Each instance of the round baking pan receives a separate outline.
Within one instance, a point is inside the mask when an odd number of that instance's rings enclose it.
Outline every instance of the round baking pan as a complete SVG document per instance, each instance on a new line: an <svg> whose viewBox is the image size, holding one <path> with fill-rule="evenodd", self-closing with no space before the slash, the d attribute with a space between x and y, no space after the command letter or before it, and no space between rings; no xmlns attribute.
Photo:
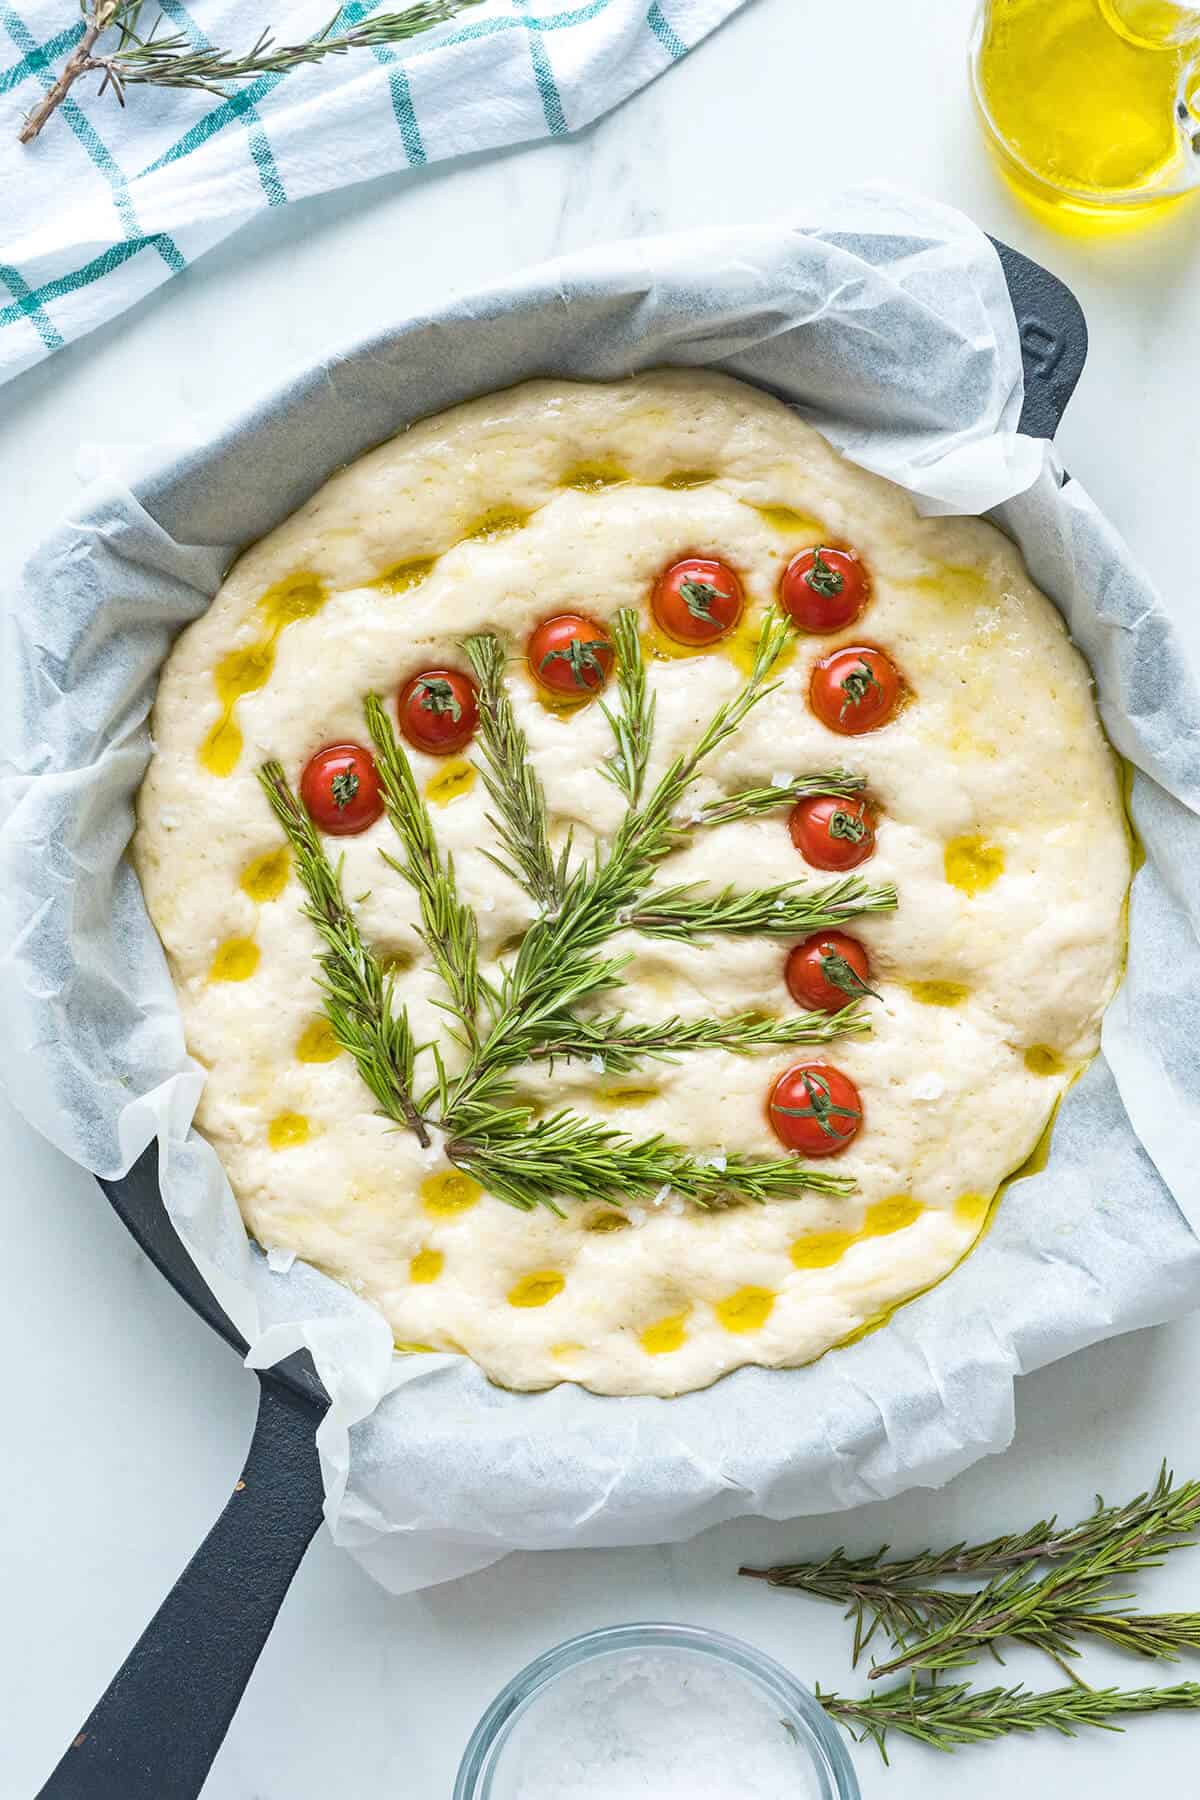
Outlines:
<svg viewBox="0 0 1200 1800"><path fill-rule="evenodd" d="M42 1800L190 1800L199 1794L297 1568L322 1518L323 1489L314 1438L329 1401L306 1352L259 1374L260 1408L245 1463L224 1510L41 1790ZM1030 436L1054 437L1087 355L1087 323L1072 293L1057 277L1005 245L997 244L1020 332L1025 384L1021 429ZM99 1183L116 1212L148 1257L197 1314L243 1356L247 1347L197 1270L164 1209L152 1145L123 1178Z"/></svg>

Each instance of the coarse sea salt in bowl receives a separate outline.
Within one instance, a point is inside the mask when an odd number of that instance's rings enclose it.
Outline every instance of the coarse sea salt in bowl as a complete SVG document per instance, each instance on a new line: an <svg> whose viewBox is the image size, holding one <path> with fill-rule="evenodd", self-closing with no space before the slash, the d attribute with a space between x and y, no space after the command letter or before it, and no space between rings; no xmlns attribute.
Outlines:
<svg viewBox="0 0 1200 1800"><path fill-rule="evenodd" d="M818 1703L782 1666L741 1641L708 1630L665 1623L643 1623L600 1630L570 1640L533 1661L508 1684L484 1714L468 1745L454 1789L454 1800L627 1800L652 1795L655 1800L860 1800L860 1789L842 1739Z"/></svg>

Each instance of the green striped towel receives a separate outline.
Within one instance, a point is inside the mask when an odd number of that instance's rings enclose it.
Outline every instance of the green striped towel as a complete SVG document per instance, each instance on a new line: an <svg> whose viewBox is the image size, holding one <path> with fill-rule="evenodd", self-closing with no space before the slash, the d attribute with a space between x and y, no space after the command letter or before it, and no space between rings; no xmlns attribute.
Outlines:
<svg viewBox="0 0 1200 1800"><path fill-rule="evenodd" d="M232 87L227 98L183 90L133 88L124 111L87 76L31 146L16 143L22 117L48 87L85 28L76 0L0 0L0 382L7 379L131 305L262 210L388 172L580 128L656 77L745 2L736 0L488 0L453 22L396 47L360 51ZM282 0L261 9L221 0L160 0L164 28L228 50L246 50L264 22L286 41L302 40L329 24L330 0ZM343 4L333 27L342 30L381 9L376 3ZM142 12L141 31L154 21L153 3Z"/></svg>

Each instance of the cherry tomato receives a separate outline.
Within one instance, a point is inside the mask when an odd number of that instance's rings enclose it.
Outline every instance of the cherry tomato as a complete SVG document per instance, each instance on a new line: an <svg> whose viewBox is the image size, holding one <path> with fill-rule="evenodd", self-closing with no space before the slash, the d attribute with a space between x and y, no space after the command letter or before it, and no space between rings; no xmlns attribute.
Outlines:
<svg viewBox="0 0 1200 1800"><path fill-rule="evenodd" d="M374 759L368 750L352 743L341 743L321 749L310 760L301 777L300 796L315 824L326 833L333 835L351 835L364 831L380 817L384 809Z"/></svg>
<svg viewBox="0 0 1200 1800"><path fill-rule="evenodd" d="M833 1156L845 1150L862 1125L862 1104L857 1088L844 1074L828 1064L796 1064L781 1075L774 1084L768 1105L769 1122L782 1144L810 1158Z"/></svg>
<svg viewBox="0 0 1200 1800"><path fill-rule="evenodd" d="M602 689L607 683L614 661L614 647L604 628L591 618L575 614L561 614L544 621L531 635L527 648L529 666L534 677L546 690L578 700Z"/></svg>
<svg viewBox="0 0 1200 1800"><path fill-rule="evenodd" d="M652 594L652 610L657 623L668 636L681 643L695 645L714 642L734 627L742 613L744 602L740 579L726 563L711 559L688 557L673 564L660 575Z"/></svg>
<svg viewBox="0 0 1200 1800"><path fill-rule="evenodd" d="M787 566L780 581L780 602L799 629L812 633L829 633L843 629L861 615L870 597L870 580L855 551L816 547L799 552Z"/></svg>
<svg viewBox="0 0 1200 1800"><path fill-rule="evenodd" d="M815 933L790 951L785 964L785 980L790 994L799 1006L815 1011L836 1012L857 1000L876 992L869 986L870 964L866 950L857 939L837 931Z"/></svg>
<svg viewBox="0 0 1200 1800"><path fill-rule="evenodd" d="M857 867L873 854L876 840L874 819L866 802L857 797L816 796L799 800L789 817L789 830L794 844L811 866L825 871L844 871Z"/></svg>
<svg viewBox="0 0 1200 1800"><path fill-rule="evenodd" d="M810 681L809 698L814 715L830 730L847 735L860 735L885 725L895 712L902 685L899 672L886 653L872 646L847 646L832 653L815 664Z"/></svg>
<svg viewBox="0 0 1200 1800"><path fill-rule="evenodd" d="M424 671L411 679L400 692L397 703L399 722L404 736L414 748L433 755L447 755L461 750L474 735L478 722L477 689L470 677L454 670L436 669Z"/></svg>

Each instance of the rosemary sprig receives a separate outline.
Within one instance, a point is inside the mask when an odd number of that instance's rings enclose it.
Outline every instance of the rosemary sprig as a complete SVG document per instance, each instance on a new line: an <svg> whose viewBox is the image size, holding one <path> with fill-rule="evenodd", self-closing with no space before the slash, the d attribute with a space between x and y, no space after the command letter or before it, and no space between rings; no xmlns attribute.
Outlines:
<svg viewBox="0 0 1200 1800"><path fill-rule="evenodd" d="M962 1667L978 1660L981 1653L1006 1638L1030 1643L1061 1659L1078 1653L1075 1637L1081 1616L1102 1624L1104 1603L1130 1596L1110 1594L1111 1581L1131 1568L1124 1539L1117 1537L1107 1544L1080 1552L1040 1577L1030 1568L1016 1568L1000 1573L975 1593L963 1597L964 1605L931 1622L925 1632L902 1643L893 1657L869 1670L872 1680L907 1669L935 1672ZM1148 1647L1163 1631L1162 1622L1148 1629L1144 1641ZM1188 1647L1186 1640L1197 1635L1185 1625L1174 1647ZM1137 1629L1124 1617L1124 1634L1134 1638ZM1132 1567L1147 1566L1138 1558Z"/></svg>
<svg viewBox="0 0 1200 1800"><path fill-rule="evenodd" d="M402 861L385 854L385 860L410 883L417 893L422 919L421 934L450 997L450 1007L462 1026L462 1041L470 1051L479 1045L477 1022L481 988L478 965L478 935L475 914L458 898L452 857L442 858L427 809L420 796L408 758L398 742L387 714L377 696L369 693L365 701L366 720L377 752L376 764L388 817L406 852Z"/></svg>
<svg viewBox="0 0 1200 1800"><path fill-rule="evenodd" d="M528 739L518 725L503 679L505 658L500 642L494 635L482 634L468 638L463 645L479 685L479 737L484 758L483 782L496 810L487 819L508 850L509 861L485 852L496 866L522 887L545 913L558 909L566 889L570 840L556 860L551 849L545 797L529 759Z"/></svg>
<svg viewBox="0 0 1200 1800"><path fill-rule="evenodd" d="M1022 1686L976 1689L969 1684L922 1686L907 1682L858 1700L816 1689L816 1697L828 1713L861 1741L873 1741L887 1762L886 1737L893 1731L940 1751L951 1752L963 1746L993 1740L1008 1734L1052 1730L1069 1737L1088 1727L1120 1731L1123 1718L1152 1712L1200 1710L1200 1683L1186 1682L1171 1687L1124 1690L1076 1685L1035 1693Z"/></svg>
<svg viewBox="0 0 1200 1800"><path fill-rule="evenodd" d="M633 608L622 608L612 621L611 634L617 657L619 707L616 714L603 702L602 709L612 729L616 743L614 753L602 767L602 772L617 785L631 807L636 808L640 800L650 752L656 705L655 698L649 694L641 650L638 615Z"/></svg>
<svg viewBox="0 0 1200 1800"><path fill-rule="evenodd" d="M847 796L862 790L866 786L865 778L844 770L836 770L824 775L806 776L785 783L745 790L704 806L690 823L703 826L714 826L760 816L794 804L801 798L825 795Z"/></svg>
<svg viewBox="0 0 1200 1800"><path fill-rule="evenodd" d="M494 826L511 855L510 873L544 902L541 915L526 931L515 960L489 982L479 972L475 918L457 897L452 861L442 857L405 753L377 696L364 702L387 812L402 848L402 860L384 856L415 888L422 914L422 935L446 987L467 1054L464 1068L452 1078L433 1043L434 1081L414 1098L413 1069L417 1051L403 1013L392 1019L389 985L359 937L311 820L275 762L262 771L263 784L293 846L310 913L328 943L326 1003L335 1030L386 1110L428 1142L430 1122L445 1133L447 1157L498 1197L525 1211L575 1198L623 1202L674 1193L701 1206L792 1198L808 1189L841 1196L854 1188L851 1178L808 1169L791 1155L771 1160L730 1153L707 1161L657 1136L642 1140L566 1111L538 1121L520 1095L513 1072L530 1061L569 1055L599 1055L614 1069L707 1046L748 1053L763 1045L820 1041L867 1023L854 1005L831 1017L800 1014L780 1023L746 1013L725 1021L631 1023L621 1014L580 1019L577 1009L617 987L628 958L604 950L649 890L657 865L682 839L672 815L704 764L771 689L769 677L789 634L788 622L773 614L765 621L752 674L739 692L717 709L694 749L677 757L641 805L653 710L630 665L637 634L632 615L617 622L626 662L620 714L611 716L621 772L613 775L631 803L611 845L571 872L565 849L557 863L550 857L546 803L503 685L503 649L493 636L475 636L465 646L479 683L481 731ZM851 879L808 899L809 915L825 924L871 906L894 904L894 895ZM752 896L717 897L719 912L753 906ZM756 898L786 910L790 885ZM690 888L665 892L695 910L699 903Z"/></svg>
<svg viewBox="0 0 1200 1800"><path fill-rule="evenodd" d="M405 1008L394 1001L393 982L364 942L342 894L339 879L305 810L289 788L281 764L271 760L260 771L261 784L294 852L298 872L309 900L305 910L326 946L320 958L325 1009L338 1043L352 1055L361 1076L385 1114L414 1132L423 1147L431 1142L425 1122L413 1099L414 1067L417 1050Z"/></svg>
<svg viewBox="0 0 1200 1800"><path fill-rule="evenodd" d="M888 1545L873 1554L850 1559L841 1548L820 1561L740 1569L740 1574L843 1604L854 1621L854 1658L856 1662L881 1625L896 1645L919 1647L932 1633L954 1627L972 1630L977 1650L990 1642L977 1634L984 1617L975 1608L978 1596L935 1589L931 1584L943 1578L1009 1571L1021 1575L1042 1563L1065 1563L1073 1570L1103 1570L1103 1583L1158 1565L1171 1550L1192 1545L1200 1528L1200 1481L1176 1483L1164 1464L1153 1487L1122 1505L1110 1506L1098 1497L1094 1511L1074 1526L1060 1527L1055 1517L1039 1521L1025 1530L970 1545L959 1543L943 1551L924 1551L908 1558L887 1560ZM1168 1641L1176 1630L1175 1648L1191 1648L1192 1615L1165 1615L1156 1622L1151 1616L1111 1614L1088 1608L1088 1633L1110 1640L1139 1638L1139 1645ZM1009 1633L1061 1654L1040 1637L1037 1607L1021 1613L1008 1609ZM1039 1598L1043 1608L1057 1594L1058 1621L1070 1620L1070 1632L1082 1631L1072 1582ZM997 1600L995 1584L990 1584L992 1604Z"/></svg>
<svg viewBox="0 0 1200 1800"><path fill-rule="evenodd" d="M34 140L83 74L101 73L100 96L110 87L122 106L128 86L141 85L200 90L225 98L228 84L249 81L265 74L279 73L335 55L400 42L448 21L482 0L420 0L399 12L381 13L334 33L338 13L313 38L296 43L278 43L270 30L264 29L248 51L240 53L193 45L184 31L162 32L163 13L158 14L150 31L142 36L138 28L144 0L82 0L86 30L54 85L29 115L18 137L22 144ZM112 51L97 52L98 40L111 30L119 35Z"/></svg>
<svg viewBox="0 0 1200 1800"><path fill-rule="evenodd" d="M508 1110L512 1099L511 1069L530 1058L543 1036L561 1029L567 1011L617 985L626 960L596 954L647 888L657 865L681 840L672 815L708 757L733 734L754 706L771 691L769 676L790 635L788 621L774 612L764 620L752 673L740 691L717 709L694 749L675 758L642 806L628 811L607 853L569 878L556 913L536 921L526 934L513 967L505 973L493 1025L481 1048L444 1096L445 1124L455 1138L484 1135L492 1128L492 1109Z"/></svg>
<svg viewBox="0 0 1200 1800"><path fill-rule="evenodd" d="M1023 1618L1012 1617L1003 1636L1045 1653L1061 1667L1082 1648L1076 1640L1094 1639L1131 1654L1155 1660L1175 1661L1182 1652L1200 1651L1200 1613L1185 1612L1150 1614L1113 1610L1111 1605L1072 1607L1071 1598L1049 1595ZM971 1631L972 1594L934 1588L916 1588L889 1593L867 1629L862 1611L858 1614L852 1656L855 1666L881 1622L898 1647L936 1630L954 1635ZM872 1680L904 1664L900 1658L896 1664L873 1667ZM1096 1597L1111 1603L1129 1597L1099 1592ZM999 1658L996 1648L1000 1633L986 1641L986 1648ZM982 1651L981 1642L966 1662Z"/></svg>
<svg viewBox="0 0 1200 1800"><path fill-rule="evenodd" d="M602 1201L618 1206L672 1193L704 1208L734 1201L768 1202L795 1198L807 1190L843 1197L854 1188L852 1179L809 1168L791 1157L765 1159L733 1154L706 1162L656 1136L639 1141L615 1129L565 1110L529 1126L528 1114L518 1109L487 1131L475 1130L469 1138L449 1141L446 1154L492 1194L525 1211L540 1205L560 1214L559 1199Z"/></svg>
<svg viewBox="0 0 1200 1800"><path fill-rule="evenodd" d="M828 1043L840 1035L869 1030L870 1017L854 1005L834 1014L805 1012L777 1019L750 1010L723 1020L705 1018L688 1021L676 1017L660 1022L632 1022L620 1015L566 1020L559 1035L545 1038L535 1052L535 1059L547 1061L598 1058L607 1074L623 1074L633 1071L647 1059L675 1062L681 1055L715 1049L746 1056L764 1048Z"/></svg>
<svg viewBox="0 0 1200 1800"><path fill-rule="evenodd" d="M1056 1515L1037 1522L1022 1532L1001 1535L975 1544L958 1543L943 1551L925 1551L903 1559L888 1559L888 1545L860 1558L848 1558L841 1548L820 1562L780 1564L765 1568L744 1567L739 1573L778 1586L803 1589L834 1599L846 1598L848 1588L868 1584L874 1589L896 1589L915 1581L923 1582L1062 1559L1105 1546L1115 1535L1124 1540L1128 1560L1121 1565L1122 1574L1159 1564L1169 1550L1192 1545L1200 1528L1200 1480L1177 1485L1164 1463L1152 1488L1121 1505L1108 1505L1098 1495L1094 1511L1075 1525L1060 1528Z"/></svg>
<svg viewBox="0 0 1200 1800"><path fill-rule="evenodd" d="M856 916L894 909L897 903L896 890L890 883L872 887L859 876L849 876L821 888L809 891L791 882L741 895L730 886L711 895L693 884L651 891L626 917L627 926L646 936L691 941L708 933L796 937L838 927Z"/></svg>
<svg viewBox="0 0 1200 1800"><path fill-rule="evenodd" d="M734 734L751 711L778 686L769 680L791 634L790 620L773 608L763 620L750 676L735 696L718 708L695 747L674 760L643 807L629 814L616 843L626 855L636 851L650 866L680 844L683 835L673 817L705 762Z"/></svg>

